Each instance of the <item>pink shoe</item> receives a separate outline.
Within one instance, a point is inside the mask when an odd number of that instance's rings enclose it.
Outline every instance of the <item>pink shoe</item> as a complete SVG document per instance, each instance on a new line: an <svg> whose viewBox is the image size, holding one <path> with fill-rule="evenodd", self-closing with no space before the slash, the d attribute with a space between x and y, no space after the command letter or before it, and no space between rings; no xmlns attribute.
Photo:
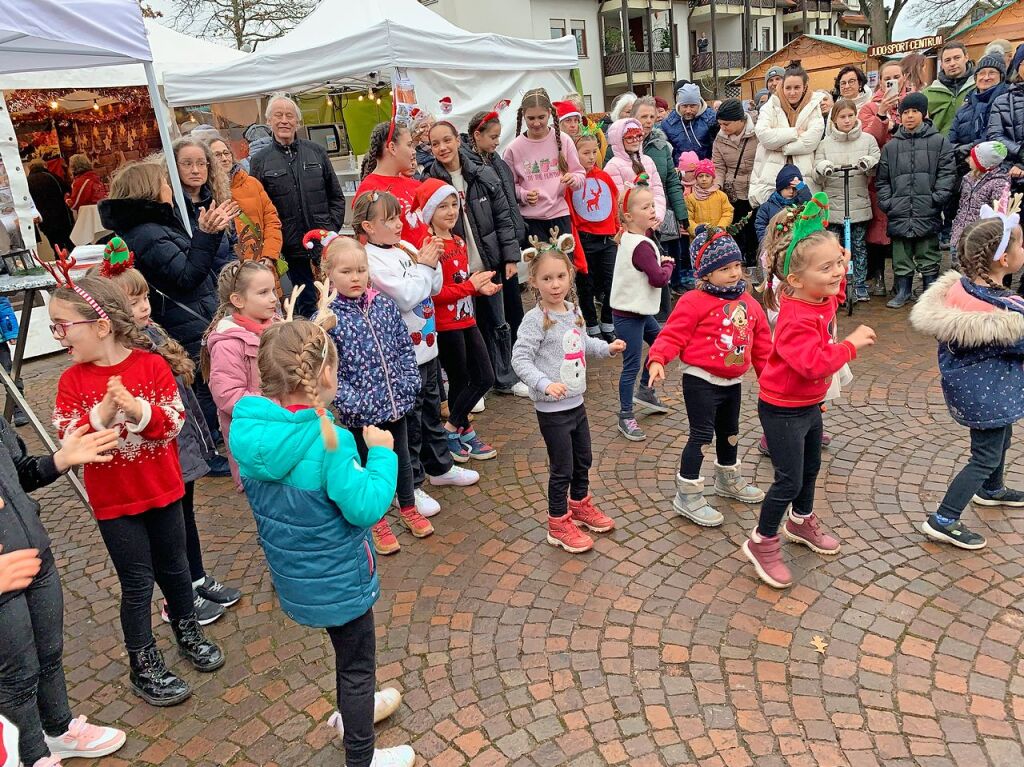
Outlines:
<svg viewBox="0 0 1024 767"><path fill-rule="evenodd" d="M744 554L754 566L759 577L766 583L774 588L788 588L792 583L792 576L788 568L782 560L781 553L780 539L778 535L769 538L761 536L755 528L748 540L744 542L741 548Z"/></svg>
<svg viewBox="0 0 1024 767"><path fill-rule="evenodd" d="M827 433L822 432L821 443L822 448L826 448L830 445L832 440L831 436Z"/></svg>
<svg viewBox="0 0 1024 767"><path fill-rule="evenodd" d="M593 540L573 523L572 511L560 517L548 517L548 531L546 540L549 544L560 547L571 553L581 553L590 550L593 546Z"/></svg>
<svg viewBox="0 0 1024 767"><path fill-rule="evenodd" d="M817 553L825 555L832 555L838 553L840 548L840 541L822 530L818 518L813 513L808 516L797 515L791 510L788 515L783 530L785 537L793 542L802 544L807 546Z"/></svg>
<svg viewBox="0 0 1024 767"><path fill-rule="evenodd" d="M44 757L36 761L33 765L33 767L62 767L60 759L52 756Z"/></svg>
<svg viewBox="0 0 1024 767"><path fill-rule="evenodd" d="M85 716L80 716L72 721L67 732L57 737L45 736L45 740L53 758L57 760L75 758L96 758L112 754L123 746L126 740L125 732L114 728L99 726L88 723Z"/></svg>
<svg viewBox="0 0 1024 767"><path fill-rule="evenodd" d="M569 499L569 511L575 523L586 527L593 532L603 533L612 530L615 526L615 521L603 513L594 505L592 495L588 494L584 499L577 501Z"/></svg>
<svg viewBox="0 0 1024 767"><path fill-rule="evenodd" d="M762 434L758 444L758 449L761 454L770 457L770 452L768 447L766 435Z"/></svg>

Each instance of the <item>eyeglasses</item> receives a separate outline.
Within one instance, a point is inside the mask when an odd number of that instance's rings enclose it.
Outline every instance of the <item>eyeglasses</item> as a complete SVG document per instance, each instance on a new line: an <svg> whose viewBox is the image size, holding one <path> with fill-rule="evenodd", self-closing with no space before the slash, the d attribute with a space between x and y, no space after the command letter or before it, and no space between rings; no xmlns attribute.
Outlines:
<svg viewBox="0 0 1024 767"><path fill-rule="evenodd" d="M181 168L188 169L192 169L207 168L209 163L204 160L202 161L195 161L187 160L185 161L179 161L178 163Z"/></svg>
<svg viewBox="0 0 1024 767"><path fill-rule="evenodd" d="M57 340L62 340L66 338L69 327L85 324L92 324L99 321L99 318L90 320L63 322L54 323L48 326L53 337Z"/></svg>
<svg viewBox="0 0 1024 767"><path fill-rule="evenodd" d="M216 158L231 158L232 154L230 150L223 150L225 151L213 152L213 156Z"/></svg>

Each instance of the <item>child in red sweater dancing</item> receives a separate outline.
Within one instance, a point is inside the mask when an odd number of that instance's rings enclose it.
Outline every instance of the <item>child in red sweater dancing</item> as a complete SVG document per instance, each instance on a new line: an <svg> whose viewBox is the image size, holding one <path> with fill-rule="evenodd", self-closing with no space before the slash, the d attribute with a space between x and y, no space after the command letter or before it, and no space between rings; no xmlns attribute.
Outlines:
<svg viewBox="0 0 1024 767"><path fill-rule="evenodd" d="M580 189L565 189L573 226L577 235L587 271L584 275L577 270L576 282L581 311L587 326L587 334L593 337L602 336L607 341L613 340L615 331L609 302L617 248L615 237L619 229L618 210L618 192L615 182L598 165L599 142L596 135L580 133L575 142L580 162L587 174ZM595 303L599 299L601 303L600 318L597 313ZM574 254L577 261L579 254Z"/></svg>
<svg viewBox="0 0 1024 767"><path fill-rule="evenodd" d="M747 284L743 277L743 255L734 239L723 229L698 225L690 250L699 288L683 295L650 350L649 374L652 387L665 379L665 366L678 355L682 359L684 400L689 422L689 437L681 455L674 509L701 526L715 527L725 519L704 497L704 479L700 473L703 462L703 448L715 438L716 454L714 491L719 495L734 498L746 503L762 502L766 494L743 479L737 453L742 377L752 364L759 376L766 364L772 343L766 315L760 305L747 292Z"/></svg>
<svg viewBox="0 0 1024 767"><path fill-rule="evenodd" d="M783 532L788 539L825 555L838 554L841 542L823 530L813 511L815 483L820 467L822 423L821 406L834 374L856 357L858 350L875 343L875 331L863 324L840 343L834 343L829 327L845 294L845 276L851 255L825 227L828 210L828 196L818 192L795 219L788 244L782 237L775 252L768 255L770 266L769 289L765 293L765 305L779 311L772 350L760 378L759 416L775 470L775 479L763 502L757 527L741 547L762 580L776 589L791 586L792 576L782 559L778 529L790 506ZM776 278L783 283L777 296L770 283Z"/></svg>
<svg viewBox="0 0 1024 767"><path fill-rule="evenodd" d="M168 670L153 638L150 615L154 581L158 581L168 604L169 619L181 653L198 671L212 671L224 665L222 649L206 639L196 617L186 547L181 500L185 491L175 440L183 424L184 410L173 375L191 373L191 361L183 354L174 355L155 345L134 323L132 313L120 288L105 278L85 276L73 285L68 274L73 261L59 260L58 286L49 305L52 334L70 354L74 364L61 375L53 419L60 439L86 424L96 431L112 428L119 433L111 462L85 465L83 477L97 523L121 584L121 622L130 663L130 682L133 692L151 705L167 706L179 703L192 694L187 683Z"/></svg>

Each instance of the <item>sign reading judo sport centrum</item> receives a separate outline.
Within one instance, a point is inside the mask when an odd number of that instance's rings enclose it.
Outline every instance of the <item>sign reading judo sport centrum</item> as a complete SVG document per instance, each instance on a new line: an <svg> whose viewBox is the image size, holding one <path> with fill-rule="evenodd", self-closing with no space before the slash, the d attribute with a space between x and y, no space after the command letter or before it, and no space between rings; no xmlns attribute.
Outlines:
<svg viewBox="0 0 1024 767"><path fill-rule="evenodd" d="M922 51L940 46L943 42L943 37L938 35L919 38L868 47L867 53L868 57L885 57Z"/></svg>

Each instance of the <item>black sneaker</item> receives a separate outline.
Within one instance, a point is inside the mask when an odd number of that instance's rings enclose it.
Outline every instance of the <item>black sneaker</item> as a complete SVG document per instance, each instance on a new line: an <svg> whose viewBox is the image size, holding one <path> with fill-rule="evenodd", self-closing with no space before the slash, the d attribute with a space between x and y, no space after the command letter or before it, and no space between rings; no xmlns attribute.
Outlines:
<svg viewBox="0 0 1024 767"><path fill-rule="evenodd" d="M219 454L216 454L206 461L211 470L206 476L213 477L226 477L230 476L230 466L227 458Z"/></svg>
<svg viewBox="0 0 1024 767"><path fill-rule="evenodd" d="M1024 507L1024 492L1004 487L1000 490L996 491L988 491L983 488L979 492L974 495L972 500L976 504L986 506L997 506Z"/></svg>
<svg viewBox="0 0 1024 767"><path fill-rule="evenodd" d="M206 599L198 594L194 592L194 603L196 619L202 625L208 625L214 622L223 616L225 612L225 607L221 605ZM161 611L161 620L166 623L171 623L167 608L167 603L165 599L162 604Z"/></svg>
<svg viewBox="0 0 1024 767"><path fill-rule="evenodd" d="M634 405L638 406L642 409L653 413L660 414L668 413L669 409L660 400L654 388L650 386L639 385L636 393L634 397Z"/></svg>
<svg viewBox="0 0 1024 767"><path fill-rule="evenodd" d="M922 532L932 539L950 544L963 549L973 550L980 549L986 546L986 539L981 535L971 531L958 520L947 526L940 525L935 515L930 515L921 526Z"/></svg>
<svg viewBox="0 0 1024 767"><path fill-rule="evenodd" d="M196 587L197 594L204 599L221 606L225 608L232 606L238 602L243 594L238 590L224 585L218 582L211 576L206 576L203 582Z"/></svg>

